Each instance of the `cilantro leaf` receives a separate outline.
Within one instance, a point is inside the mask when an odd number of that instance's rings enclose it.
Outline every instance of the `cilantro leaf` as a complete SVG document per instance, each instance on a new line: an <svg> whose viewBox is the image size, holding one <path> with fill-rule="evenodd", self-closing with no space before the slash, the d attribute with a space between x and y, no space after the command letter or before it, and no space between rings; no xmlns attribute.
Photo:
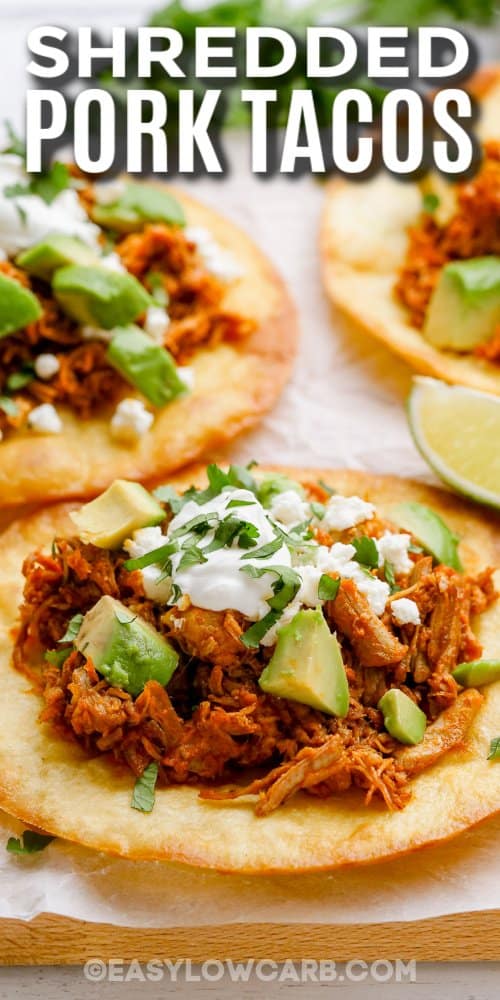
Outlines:
<svg viewBox="0 0 500 1000"><path fill-rule="evenodd" d="M23 856L38 853L45 849L55 838L54 836L40 833L30 830L25 830L20 838L10 837L7 842L6 849L9 852L19 856Z"/></svg>
<svg viewBox="0 0 500 1000"><path fill-rule="evenodd" d="M126 560L123 565L127 571L132 571L144 568L151 565L161 564L170 556L178 550L177 543L170 542L154 550L139 557Z"/></svg>
<svg viewBox="0 0 500 1000"><path fill-rule="evenodd" d="M169 505L173 513L176 514L182 509L184 502L175 489L166 484L160 486L153 491L153 495L159 502L163 502Z"/></svg>
<svg viewBox="0 0 500 1000"><path fill-rule="evenodd" d="M240 637L240 641L248 648L258 648L262 639L269 630L280 618L283 612L276 610L271 610L261 619L248 628Z"/></svg>
<svg viewBox="0 0 500 1000"><path fill-rule="evenodd" d="M6 380L6 389L10 392L14 392L22 389L35 379L35 374L33 366L25 365L20 371L11 373Z"/></svg>
<svg viewBox="0 0 500 1000"><path fill-rule="evenodd" d="M322 574L319 581L318 592L319 599L322 601L327 601L334 600L338 592L340 585L340 578L333 578L327 574Z"/></svg>
<svg viewBox="0 0 500 1000"><path fill-rule="evenodd" d="M16 155L25 160L26 156L26 146L24 140L16 133L12 123L5 119L4 124L8 137L9 143L2 151L2 153L7 154Z"/></svg>
<svg viewBox="0 0 500 1000"><path fill-rule="evenodd" d="M139 811L150 813L154 807L155 799L155 788L157 780L159 767L158 762L151 762L137 779L135 783L131 801L131 807Z"/></svg>
<svg viewBox="0 0 500 1000"><path fill-rule="evenodd" d="M245 554L242 559L256 558L257 559L266 558L272 555L281 548L283 543L282 538L278 536L270 542L256 549L252 549L252 551Z"/></svg>
<svg viewBox="0 0 500 1000"><path fill-rule="evenodd" d="M323 480L322 479L318 479L318 485L330 496L334 495L337 491L331 487Z"/></svg>
<svg viewBox="0 0 500 1000"><path fill-rule="evenodd" d="M324 518L326 511L326 507L324 504L314 501L312 501L310 505L312 511L314 515L318 520L322 520Z"/></svg>
<svg viewBox="0 0 500 1000"><path fill-rule="evenodd" d="M60 643L71 642L75 639L79 632L83 621L84 614L78 613L71 618L69 622L65 633L62 638L58 642Z"/></svg>
<svg viewBox="0 0 500 1000"><path fill-rule="evenodd" d="M395 578L395 572L393 564L390 561L386 560L384 562L384 576L386 581L389 585L391 594L398 592L400 588L397 584Z"/></svg>
<svg viewBox="0 0 500 1000"><path fill-rule="evenodd" d="M205 563L208 561L202 550L196 545L186 546L177 568L177 572L180 572L190 566Z"/></svg>
<svg viewBox="0 0 500 1000"><path fill-rule="evenodd" d="M496 760L500 759L500 735L499 737L493 738L490 742L490 746L488 755L487 760Z"/></svg>
<svg viewBox="0 0 500 1000"><path fill-rule="evenodd" d="M372 569L378 568L379 559L378 550L374 539L368 536L361 536L352 540L352 544L356 551L353 559L362 565Z"/></svg>
<svg viewBox="0 0 500 1000"><path fill-rule="evenodd" d="M65 649L58 650L49 650L45 652L44 657L45 661L54 666L61 668L71 654L71 650Z"/></svg>
<svg viewBox="0 0 500 1000"><path fill-rule="evenodd" d="M434 193L429 192L424 194L422 200L422 211L429 214L433 214L440 205L440 198Z"/></svg>
<svg viewBox="0 0 500 1000"><path fill-rule="evenodd" d="M274 596L267 601L270 607L274 610L281 611L293 600L301 586L301 578L295 571L288 567L279 565L263 567L256 567L251 565L247 565L240 568L240 571L253 578L259 578L267 573L271 573L277 575L277 580L272 584L272 588Z"/></svg>

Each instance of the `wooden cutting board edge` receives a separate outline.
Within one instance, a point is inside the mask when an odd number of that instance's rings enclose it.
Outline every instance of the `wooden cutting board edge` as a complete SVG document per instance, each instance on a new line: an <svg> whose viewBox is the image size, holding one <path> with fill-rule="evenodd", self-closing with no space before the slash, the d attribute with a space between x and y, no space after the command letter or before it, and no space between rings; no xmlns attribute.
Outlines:
<svg viewBox="0 0 500 1000"><path fill-rule="evenodd" d="M449 915L420 921L371 924L237 924L196 927L141 929L79 921L54 915L42 915L29 922L7 919L0 920L0 965L81 965L91 958L147 961L153 958L201 962L211 959L225 960L268 959L278 962L288 959L332 959L343 962L354 958L372 962L377 959L431 961L485 961L500 960L500 910Z"/></svg>

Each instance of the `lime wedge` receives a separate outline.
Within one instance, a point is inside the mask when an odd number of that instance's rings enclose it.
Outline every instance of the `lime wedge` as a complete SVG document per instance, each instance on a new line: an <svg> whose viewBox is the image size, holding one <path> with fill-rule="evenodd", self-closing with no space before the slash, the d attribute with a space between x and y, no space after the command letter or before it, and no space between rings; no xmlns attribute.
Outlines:
<svg viewBox="0 0 500 1000"><path fill-rule="evenodd" d="M416 377L408 401L408 418L411 432L417 447L437 476L456 491L480 503L500 509L500 398L486 393L460 386L450 386L440 381L425 377Z"/></svg>

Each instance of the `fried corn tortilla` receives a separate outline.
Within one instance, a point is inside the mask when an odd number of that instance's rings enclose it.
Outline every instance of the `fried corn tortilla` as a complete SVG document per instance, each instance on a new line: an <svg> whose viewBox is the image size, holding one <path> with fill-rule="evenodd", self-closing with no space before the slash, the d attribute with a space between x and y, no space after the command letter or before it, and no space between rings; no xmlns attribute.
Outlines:
<svg viewBox="0 0 500 1000"><path fill-rule="evenodd" d="M399 181L382 172L374 179L361 183L333 180L327 187L320 239L324 285L331 300L367 331L405 360L420 373L434 375L451 383L463 384L479 390L500 394L500 365L471 354L460 354L435 348L410 321L409 311L397 300L394 290L406 253L408 241L407 229L416 223L422 210L422 189L418 183ZM491 70L477 76L473 89L481 105L481 116L476 130L481 139L500 139L500 70ZM453 186L438 178L440 199L446 201Z"/></svg>
<svg viewBox="0 0 500 1000"><path fill-rule="evenodd" d="M42 700L30 690L29 680L11 667L12 631L22 591L21 563L32 549L49 545L55 533L71 533L68 504L50 507L12 525L3 536L0 575L0 666L3 696L0 717L0 807L21 820L71 841L131 859L170 860L232 872L266 873L327 869L385 859L451 837L500 810L500 763L487 760L490 739L500 734L500 681L483 688L484 700L464 743L411 781L411 801L402 811L389 812L378 804L364 805L358 790L322 800L301 792L271 815L257 818L250 797L225 802L201 800L195 787L157 788L155 808L147 815L130 808L131 776L101 757L89 758L80 746L59 737L49 725L38 722ZM356 494L375 503L382 517L398 501L417 500L432 507L461 538L460 554L466 570L472 572L500 563L499 522L491 513L487 518L446 492L402 479L376 476L354 471L280 470L306 483L320 478L345 495ZM480 633L484 657L500 658L500 607L498 601L481 616ZM477 692L465 691L460 710L467 712L470 699L481 699ZM187 488L195 474L173 481L177 488Z"/></svg>
<svg viewBox="0 0 500 1000"><path fill-rule="evenodd" d="M223 302L223 308L256 322L254 332L237 344L225 342L197 351L193 361L194 389L156 412L153 427L134 444L125 444L112 439L109 428L110 416L93 416L83 421L67 407L57 406L63 421L63 433L42 435L21 428L0 443L0 506L5 507L45 500L95 495L118 476L144 480L155 475L165 475L217 448L256 422L273 404L288 377L295 352L298 331L295 309L283 282L267 259L246 235L233 224L186 194L175 190L175 197L183 205L189 226L206 228L224 250L228 250L242 270L242 276L230 284ZM138 395L129 385L123 395L129 398Z"/></svg>

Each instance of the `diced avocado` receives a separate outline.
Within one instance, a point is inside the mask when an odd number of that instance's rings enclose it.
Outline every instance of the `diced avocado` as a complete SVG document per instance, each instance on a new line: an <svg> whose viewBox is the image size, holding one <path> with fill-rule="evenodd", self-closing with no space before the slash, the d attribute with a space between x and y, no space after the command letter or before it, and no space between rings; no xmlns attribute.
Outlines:
<svg viewBox="0 0 500 1000"><path fill-rule="evenodd" d="M116 331L107 351L107 360L155 406L162 407L179 395L186 392L187 388L178 373L174 360L168 351L156 343L138 327L128 326Z"/></svg>
<svg viewBox="0 0 500 1000"><path fill-rule="evenodd" d="M500 660L476 660L478 661L465 662L460 664L453 670L452 675L456 682L464 687L479 687L500 680Z"/></svg>
<svg viewBox="0 0 500 1000"><path fill-rule="evenodd" d="M446 348L459 352L468 352L492 337L500 320L500 257L488 256L449 263L443 268L429 304L423 334L430 343L439 348Z"/></svg>
<svg viewBox="0 0 500 1000"><path fill-rule="evenodd" d="M142 485L124 480L116 479L106 491L70 515L83 541L104 548L114 549L119 548L125 539L141 528L160 524L165 519L165 513L162 507Z"/></svg>
<svg viewBox="0 0 500 1000"><path fill-rule="evenodd" d="M47 236L42 242L31 247L16 258L16 263L29 273L50 282L56 270L69 265L99 266L99 257L82 241L73 237L62 235Z"/></svg>
<svg viewBox="0 0 500 1000"><path fill-rule="evenodd" d="M38 300L32 292L24 287L17 281L3 274L0 274L0 339L16 331L37 320L42 314L42 309Z"/></svg>
<svg viewBox="0 0 500 1000"><path fill-rule="evenodd" d="M280 473L270 473L263 476L258 482L257 497L265 508L270 507L275 496L283 492L293 490L302 498L306 495L302 486L297 482Z"/></svg>
<svg viewBox="0 0 500 1000"><path fill-rule="evenodd" d="M122 195L112 204L104 205L97 203L93 206L92 215L95 222L104 227L120 232L131 232L141 228L147 222L155 222L181 226L185 226L185 216L182 206L171 195L157 187L147 183L127 182Z"/></svg>
<svg viewBox="0 0 500 1000"><path fill-rule="evenodd" d="M75 641L75 646L113 686L120 688L135 696L139 694L149 680L155 680L164 686L169 682L178 664L179 655L165 638L155 628L116 599L105 594L85 616Z"/></svg>
<svg viewBox="0 0 500 1000"><path fill-rule="evenodd" d="M447 565L459 571L463 570L458 552L459 538L448 527L438 514L426 506L417 502L402 503L391 509L390 514L391 519L400 527L414 535L425 549L440 563Z"/></svg>
<svg viewBox="0 0 500 1000"><path fill-rule="evenodd" d="M55 296L65 311L80 323L109 329L127 324L135 319L151 305L152 299L136 278L128 273L116 272L104 267L92 267L73 265L56 270L53 280L53 288Z"/></svg>
<svg viewBox="0 0 500 1000"><path fill-rule="evenodd" d="M288 625L284 626L279 632L274 654L259 678L259 686L267 693L308 705L329 714L341 717L346 716L349 708L349 692L347 679L339 645L335 636L331 633L320 609L300 610Z"/></svg>
<svg viewBox="0 0 500 1000"><path fill-rule="evenodd" d="M413 701L409 696L399 689L393 687L385 693L378 703L378 708L383 714L385 728L393 738L404 744L415 745L421 742L425 733L427 722L425 714Z"/></svg>

